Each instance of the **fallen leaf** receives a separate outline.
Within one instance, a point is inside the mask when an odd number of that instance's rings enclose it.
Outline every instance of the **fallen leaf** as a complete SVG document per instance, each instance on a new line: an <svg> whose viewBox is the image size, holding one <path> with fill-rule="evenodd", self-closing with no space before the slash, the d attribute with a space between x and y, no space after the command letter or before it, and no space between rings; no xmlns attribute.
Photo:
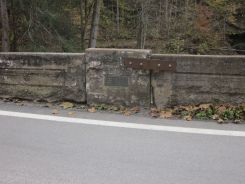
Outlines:
<svg viewBox="0 0 245 184"><path fill-rule="evenodd" d="M205 110L209 109L212 105L213 104L200 104L199 107L200 109Z"/></svg>
<svg viewBox="0 0 245 184"><path fill-rule="evenodd" d="M119 110L120 112L124 112L127 108L124 106L119 106Z"/></svg>
<svg viewBox="0 0 245 184"><path fill-rule="evenodd" d="M51 103L47 103L46 105L48 108L52 108L53 106Z"/></svg>
<svg viewBox="0 0 245 184"><path fill-rule="evenodd" d="M192 121L192 116L188 115L190 116L185 116L183 119L187 121Z"/></svg>
<svg viewBox="0 0 245 184"><path fill-rule="evenodd" d="M219 118L217 122L220 124L223 124L224 122L224 120L220 118L220 120Z"/></svg>
<svg viewBox="0 0 245 184"><path fill-rule="evenodd" d="M68 112L69 117L70 116L74 116L75 114L75 112Z"/></svg>
<svg viewBox="0 0 245 184"><path fill-rule="evenodd" d="M55 108L52 112L52 114L55 114L53 115L59 114L59 111L56 109Z"/></svg>
<svg viewBox="0 0 245 184"><path fill-rule="evenodd" d="M93 113L97 112L96 111L96 108L94 107L91 108L90 109L89 107L88 112Z"/></svg>
<svg viewBox="0 0 245 184"><path fill-rule="evenodd" d="M120 110L120 108L116 106L110 106L108 109L111 111L116 111L116 112Z"/></svg>
<svg viewBox="0 0 245 184"><path fill-rule="evenodd" d="M223 105L222 105L217 108L217 112L220 114L223 114L226 110L227 108Z"/></svg>
<svg viewBox="0 0 245 184"><path fill-rule="evenodd" d="M131 116L132 114L129 110L125 110L123 114L126 116Z"/></svg>
<svg viewBox="0 0 245 184"><path fill-rule="evenodd" d="M159 113L157 113L151 112L150 115L152 118L158 118L159 117Z"/></svg>
<svg viewBox="0 0 245 184"><path fill-rule="evenodd" d="M177 107L181 110L181 109L184 110L188 111L192 111L193 107L194 106L191 105L187 106L181 106Z"/></svg>
<svg viewBox="0 0 245 184"><path fill-rule="evenodd" d="M215 120L219 120L219 115L216 114L212 116L212 119Z"/></svg>
<svg viewBox="0 0 245 184"><path fill-rule="evenodd" d="M162 118L166 118L167 119L172 117L173 116L172 111L168 110L170 111L164 111L160 112L160 117Z"/></svg>
<svg viewBox="0 0 245 184"><path fill-rule="evenodd" d="M160 110L156 108L151 108L150 115L152 118L158 118L160 115Z"/></svg>
<svg viewBox="0 0 245 184"><path fill-rule="evenodd" d="M233 123L236 124L240 124L241 122L241 120L234 120Z"/></svg>
<svg viewBox="0 0 245 184"><path fill-rule="evenodd" d="M140 108L138 107L134 107L129 109L127 108L122 111L122 113L126 116L130 116L139 112L140 112Z"/></svg>
<svg viewBox="0 0 245 184"><path fill-rule="evenodd" d="M74 106L74 104L69 102L63 102L60 106L64 108L62 109L67 109L75 107Z"/></svg>
<svg viewBox="0 0 245 184"><path fill-rule="evenodd" d="M151 112L160 113L160 110L156 108L151 108Z"/></svg>
<svg viewBox="0 0 245 184"><path fill-rule="evenodd" d="M131 112L136 113L140 112L140 108L138 107L134 107L130 109Z"/></svg>

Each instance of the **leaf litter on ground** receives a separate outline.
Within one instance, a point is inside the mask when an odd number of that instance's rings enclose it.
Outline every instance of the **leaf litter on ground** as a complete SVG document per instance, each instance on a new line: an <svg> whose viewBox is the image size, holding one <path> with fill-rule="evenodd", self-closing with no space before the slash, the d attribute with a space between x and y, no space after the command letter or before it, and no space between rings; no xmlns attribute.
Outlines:
<svg viewBox="0 0 245 184"><path fill-rule="evenodd" d="M170 108L160 109L155 108L151 108L150 112L150 116L154 118L162 118L166 119L173 118L179 118L183 119L187 121L192 121L193 119L202 120L215 120L219 123L221 124L223 123L230 122L238 124L245 121L245 104L236 105L228 104L219 104L205 103L207 104L189 105L181 105Z"/></svg>
<svg viewBox="0 0 245 184"><path fill-rule="evenodd" d="M69 109L74 107L74 104L70 102L64 102L59 105L64 109Z"/></svg>

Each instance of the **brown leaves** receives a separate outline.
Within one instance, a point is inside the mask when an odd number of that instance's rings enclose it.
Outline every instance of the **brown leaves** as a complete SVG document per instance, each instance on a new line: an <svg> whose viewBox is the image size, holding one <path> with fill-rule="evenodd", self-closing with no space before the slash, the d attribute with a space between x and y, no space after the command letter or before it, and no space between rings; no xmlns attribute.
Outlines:
<svg viewBox="0 0 245 184"><path fill-rule="evenodd" d="M223 114L226 110L227 109L226 106L222 105L216 107L218 115L219 114Z"/></svg>
<svg viewBox="0 0 245 184"><path fill-rule="evenodd" d="M174 117L183 119L187 121L192 121L193 119L204 120L215 120L219 123L231 122L236 123L241 123L242 120L245 120L245 104L243 104L236 106L229 104L215 105L210 103L206 103L206 104L193 105L189 105L183 106L185 105L176 106L170 109L169 108L162 110L156 108L152 108L150 112L150 116L156 118L160 117L161 118L172 118Z"/></svg>
<svg viewBox="0 0 245 184"><path fill-rule="evenodd" d="M160 115L160 110L156 108L151 108L150 113L149 113L152 118L158 118Z"/></svg>
<svg viewBox="0 0 245 184"><path fill-rule="evenodd" d="M173 110L171 109L166 109L162 111L159 109L155 108L151 108L150 113L149 113L152 118L159 118L168 119L173 117L173 112L172 114Z"/></svg>
<svg viewBox="0 0 245 184"><path fill-rule="evenodd" d="M201 110L206 110L212 107L212 104L200 104L199 107Z"/></svg>
<svg viewBox="0 0 245 184"><path fill-rule="evenodd" d="M99 105L95 105L89 108L88 107L88 112L93 113L97 112L98 111L104 111L120 113L126 116L130 116L136 114L140 112L140 108L138 107L127 108L122 106L114 106L102 104L97 104Z"/></svg>
<svg viewBox="0 0 245 184"><path fill-rule="evenodd" d="M166 111L161 111L160 114L160 118L163 118L168 119L173 117L172 110L164 110Z"/></svg>
<svg viewBox="0 0 245 184"><path fill-rule="evenodd" d="M55 108L52 112L53 115L55 115L59 114L59 111L56 109Z"/></svg>
<svg viewBox="0 0 245 184"><path fill-rule="evenodd" d="M140 112L140 108L138 107L135 107L131 108L127 108L123 111L121 112L126 116L130 116L136 114Z"/></svg>
<svg viewBox="0 0 245 184"><path fill-rule="evenodd" d="M245 103L239 105L225 104L221 104L203 103L205 104L191 105L181 105L170 108L161 109L155 108L151 108L149 114L153 118L157 118L168 119L179 118L188 121L192 121L193 119L202 120L214 120L221 124L230 122L238 124L245 122ZM94 113L98 111L102 111L118 113L127 116L135 115L141 111L141 110L138 106L132 108L123 106L117 106L105 104L98 104L91 107L84 105L78 104L74 104L70 102L64 102L60 104L49 102L42 104L42 107L49 107L53 115L58 115L60 110L64 109L65 110L69 109L71 111L66 111L68 116L75 116L75 112L71 112L76 109L78 111L82 110L83 111L87 111L91 113ZM26 104L26 102L18 99L8 99L4 99L8 102L12 102L17 104L21 106Z"/></svg>
<svg viewBox="0 0 245 184"><path fill-rule="evenodd" d="M190 115L186 116L184 116L183 119L187 121L192 121L192 116Z"/></svg>
<svg viewBox="0 0 245 184"><path fill-rule="evenodd" d="M74 116L75 114L75 112L68 112L69 117L70 116Z"/></svg>
<svg viewBox="0 0 245 184"><path fill-rule="evenodd" d="M220 118L220 119L217 120L217 123L222 124L224 123L224 120Z"/></svg>
<svg viewBox="0 0 245 184"><path fill-rule="evenodd" d="M95 113L97 111L95 107L92 107L88 109L88 112L93 113Z"/></svg>
<svg viewBox="0 0 245 184"><path fill-rule="evenodd" d="M74 107L74 104L70 102L63 102L60 106L64 108L62 109L69 109Z"/></svg>
<svg viewBox="0 0 245 184"><path fill-rule="evenodd" d="M212 116L213 121L214 120L219 120L219 115L215 114Z"/></svg>
<svg viewBox="0 0 245 184"><path fill-rule="evenodd" d="M52 103L48 103L43 106L45 107L52 108L53 106L53 104Z"/></svg>

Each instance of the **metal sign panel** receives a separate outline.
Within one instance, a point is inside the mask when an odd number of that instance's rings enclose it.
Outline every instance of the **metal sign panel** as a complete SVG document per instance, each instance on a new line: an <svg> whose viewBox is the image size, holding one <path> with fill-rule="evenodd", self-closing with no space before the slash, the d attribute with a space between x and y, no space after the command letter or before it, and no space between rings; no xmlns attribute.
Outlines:
<svg viewBox="0 0 245 184"><path fill-rule="evenodd" d="M124 66L137 70L145 70L162 71L172 71L172 72L176 71L176 69L177 63L174 61L165 61L158 59L147 59L129 58L125 58L124 61Z"/></svg>
<svg viewBox="0 0 245 184"><path fill-rule="evenodd" d="M128 87L128 77L126 76L114 76L109 75L105 76L105 78L104 85L107 86L123 87Z"/></svg>

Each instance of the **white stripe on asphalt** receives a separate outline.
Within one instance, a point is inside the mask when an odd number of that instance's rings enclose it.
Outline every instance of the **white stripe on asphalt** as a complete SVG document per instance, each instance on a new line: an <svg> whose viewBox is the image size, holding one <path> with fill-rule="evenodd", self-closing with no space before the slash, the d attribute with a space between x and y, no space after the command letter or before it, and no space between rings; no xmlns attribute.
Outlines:
<svg viewBox="0 0 245 184"><path fill-rule="evenodd" d="M178 127L168 126L152 125L140 124L121 122L107 121L97 120L85 119L75 118L63 117L47 115L33 114L29 113L25 113L6 111L1 111L0 109L0 116L4 116L22 118L53 121L58 122L62 122L78 124L93 125L112 127L124 128L133 129L145 130L162 131L172 132L183 133L196 134L211 135L228 136L245 137L245 132L243 131L232 131L224 130L206 129L194 128Z"/></svg>

